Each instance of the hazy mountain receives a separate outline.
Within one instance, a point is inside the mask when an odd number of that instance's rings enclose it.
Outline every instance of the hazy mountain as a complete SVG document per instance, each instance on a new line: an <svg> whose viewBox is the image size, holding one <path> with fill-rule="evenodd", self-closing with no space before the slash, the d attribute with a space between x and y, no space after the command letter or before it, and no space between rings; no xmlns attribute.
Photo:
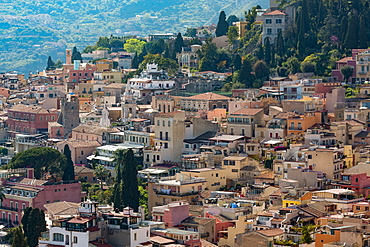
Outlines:
<svg viewBox="0 0 370 247"><path fill-rule="evenodd" d="M236 14L241 17L245 11L258 4L266 8L268 4L268 0L252 0L248 1L242 0L141 0L79 0L3 0L0 4L0 71L17 70L24 73L44 69L49 54L55 60L59 58L64 60L64 48L76 45L81 51L87 44L94 44L99 36L122 36L131 34L145 36L150 33L169 32L185 32L186 27L194 27L206 24L216 23L220 11L224 9L227 15Z"/></svg>

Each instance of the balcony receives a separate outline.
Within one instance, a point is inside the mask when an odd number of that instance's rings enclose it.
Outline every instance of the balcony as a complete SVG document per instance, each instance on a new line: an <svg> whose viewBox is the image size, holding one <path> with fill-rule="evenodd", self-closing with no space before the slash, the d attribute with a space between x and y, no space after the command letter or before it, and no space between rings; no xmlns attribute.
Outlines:
<svg viewBox="0 0 370 247"><path fill-rule="evenodd" d="M177 196L181 197L183 196L187 196L196 195L200 193L197 191L191 191L182 193L174 192L166 192L158 190L154 190L157 195L162 195Z"/></svg>
<svg viewBox="0 0 370 247"><path fill-rule="evenodd" d="M1 204L0 209L16 212L18 212L18 208L3 206Z"/></svg>
<svg viewBox="0 0 370 247"><path fill-rule="evenodd" d="M302 127L289 127L289 130L302 130Z"/></svg>

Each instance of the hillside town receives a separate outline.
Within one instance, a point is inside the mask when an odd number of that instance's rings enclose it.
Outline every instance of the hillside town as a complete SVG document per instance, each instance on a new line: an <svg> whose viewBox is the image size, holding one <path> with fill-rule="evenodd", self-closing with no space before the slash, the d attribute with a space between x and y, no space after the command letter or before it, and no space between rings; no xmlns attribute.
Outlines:
<svg viewBox="0 0 370 247"><path fill-rule="evenodd" d="M80 53L74 48L65 50L65 60L58 65L49 58L46 69L27 75L12 72L0 73L0 178L1 182L0 209L1 241L17 247L57 247L62 246L95 247L249 247L315 246L320 247L370 247L370 48L352 48L345 57L335 57L329 76L320 76L320 61L305 58L294 72L292 63L264 75L256 64L267 67L270 46L279 48L279 41L303 12L305 7L292 4L280 9L272 0L268 9L254 8L253 20L236 20L223 35L218 35L220 24L193 28L197 44L191 44L191 38L170 33L148 35L147 42L153 44L175 43L173 54L163 58L153 53L139 54L133 49L114 51L102 48ZM258 40L263 56L248 73L248 58L239 58L239 69L235 58L230 70L221 62L214 71L203 48L213 46L218 49L235 49L254 27L261 30Z"/></svg>

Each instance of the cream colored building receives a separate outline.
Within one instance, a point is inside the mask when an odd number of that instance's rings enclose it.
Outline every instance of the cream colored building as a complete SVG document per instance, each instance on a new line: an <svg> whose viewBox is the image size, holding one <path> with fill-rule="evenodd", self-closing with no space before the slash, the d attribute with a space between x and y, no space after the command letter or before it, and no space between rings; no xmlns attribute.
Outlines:
<svg viewBox="0 0 370 247"><path fill-rule="evenodd" d="M257 127L258 126L262 126L263 124L263 115L264 117L263 109L255 109L243 108L241 109L236 111L232 113L227 115L228 122L227 123L227 133L231 135L238 135L250 137L255 137L255 131Z"/></svg>
<svg viewBox="0 0 370 247"><path fill-rule="evenodd" d="M181 174L185 174L190 177L204 177L206 180L205 188L211 191L216 191L220 189L222 187L226 186L226 174L224 173L224 169L218 168L199 168L201 169L196 169L184 171L181 172Z"/></svg>

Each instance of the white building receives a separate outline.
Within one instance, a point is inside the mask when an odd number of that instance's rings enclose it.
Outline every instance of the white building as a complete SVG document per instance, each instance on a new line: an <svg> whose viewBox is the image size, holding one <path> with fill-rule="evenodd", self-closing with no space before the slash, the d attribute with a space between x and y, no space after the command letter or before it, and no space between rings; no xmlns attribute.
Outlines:
<svg viewBox="0 0 370 247"><path fill-rule="evenodd" d="M265 44L267 37L270 41L270 43L274 43L279 33L280 32L284 33L286 26L287 18L287 14L282 12L279 10L275 10L270 12L262 14L263 28L262 35L262 39L263 45Z"/></svg>

